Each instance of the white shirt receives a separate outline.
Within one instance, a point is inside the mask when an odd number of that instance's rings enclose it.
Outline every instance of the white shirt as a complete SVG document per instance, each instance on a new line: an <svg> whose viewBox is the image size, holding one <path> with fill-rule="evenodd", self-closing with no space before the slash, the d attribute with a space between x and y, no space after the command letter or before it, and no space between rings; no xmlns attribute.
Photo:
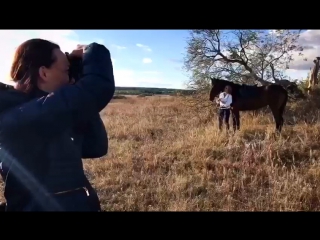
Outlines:
<svg viewBox="0 0 320 240"><path fill-rule="evenodd" d="M231 104L232 104L232 95L224 92L223 92L219 94L219 98L218 98L217 102L220 106L220 108L225 108L229 109Z"/></svg>

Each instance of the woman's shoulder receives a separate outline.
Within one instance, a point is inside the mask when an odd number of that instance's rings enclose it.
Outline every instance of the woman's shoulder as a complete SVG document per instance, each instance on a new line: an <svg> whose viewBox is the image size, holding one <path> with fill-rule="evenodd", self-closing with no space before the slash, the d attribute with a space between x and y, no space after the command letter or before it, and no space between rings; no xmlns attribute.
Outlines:
<svg viewBox="0 0 320 240"><path fill-rule="evenodd" d="M14 88L13 86L0 82L0 114L9 108L11 108L19 105L24 103L24 102L28 101L28 95L22 92L15 89Z"/></svg>

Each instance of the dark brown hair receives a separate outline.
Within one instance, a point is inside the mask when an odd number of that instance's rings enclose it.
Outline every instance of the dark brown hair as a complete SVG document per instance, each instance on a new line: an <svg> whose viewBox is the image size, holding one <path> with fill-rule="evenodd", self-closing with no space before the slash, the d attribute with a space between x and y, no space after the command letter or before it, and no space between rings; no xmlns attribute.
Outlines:
<svg viewBox="0 0 320 240"><path fill-rule="evenodd" d="M17 83L16 88L17 89L27 93L37 88L37 79L39 75L39 68L43 66L49 68L56 60L53 54L53 49L60 49L59 45L43 39L31 39L24 42L16 49L13 62L11 67L10 76L13 81Z"/></svg>

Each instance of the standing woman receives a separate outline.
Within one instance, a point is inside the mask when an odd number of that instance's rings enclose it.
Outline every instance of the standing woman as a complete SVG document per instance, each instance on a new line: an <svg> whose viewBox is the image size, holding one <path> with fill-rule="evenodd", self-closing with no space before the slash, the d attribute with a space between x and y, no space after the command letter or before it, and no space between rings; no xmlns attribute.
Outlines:
<svg viewBox="0 0 320 240"><path fill-rule="evenodd" d="M219 94L219 99L218 97L217 102L219 106L219 130L223 130L222 129L223 120L225 122L227 130L229 130L229 122L231 105L232 103L231 86L227 85L222 93Z"/></svg>
<svg viewBox="0 0 320 240"><path fill-rule="evenodd" d="M98 158L106 154L108 149L107 134L99 115L100 111L105 108L112 98L115 88L112 63L109 50L102 45L93 43L85 47L80 47L72 52L71 56L80 57L83 61L83 76L74 84L70 85L69 72L69 61L58 45L44 39L31 39L21 44L16 50L11 70L11 78L16 84L14 89L0 87L0 171L5 183L4 195L6 200L6 211L100 211L100 203L96 192L91 185L85 175L81 158Z"/></svg>

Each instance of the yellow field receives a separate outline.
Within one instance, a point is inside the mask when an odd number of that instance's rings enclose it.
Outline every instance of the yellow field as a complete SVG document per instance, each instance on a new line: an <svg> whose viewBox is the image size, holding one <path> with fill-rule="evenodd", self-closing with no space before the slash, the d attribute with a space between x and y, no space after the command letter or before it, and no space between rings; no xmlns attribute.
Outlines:
<svg viewBox="0 0 320 240"><path fill-rule="evenodd" d="M242 113L241 118L242 122L241 131L234 135L217 132L217 118L207 110L196 112L188 107L183 99L178 97L155 97L133 98L114 100L107 108L103 115L109 136L109 155L102 159L84 160L86 172L98 191L104 210L127 210L154 211L161 210L180 211L204 210L271 211L320 210L319 198L320 194L320 124L319 111L315 109L317 103L291 104L287 109L286 122L293 125L285 125L281 137L275 136L273 119L270 112L254 116L250 113Z"/></svg>

